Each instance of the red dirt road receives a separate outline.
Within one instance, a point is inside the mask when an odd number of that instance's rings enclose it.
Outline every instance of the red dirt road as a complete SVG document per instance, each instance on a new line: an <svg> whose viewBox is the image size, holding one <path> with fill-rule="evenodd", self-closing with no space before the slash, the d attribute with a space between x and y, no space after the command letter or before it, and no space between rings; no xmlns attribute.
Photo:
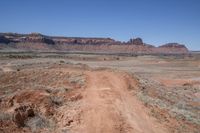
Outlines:
<svg viewBox="0 0 200 133"><path fill-rule="evenodd" d="M87 78L87 85L85 90L83 93L82 118L81 125L77 125L75 129L76 132L89 133L164 133L168 132L165 127L161 125L153 118L149 116L146 109L141 102L137 100L128 88L131 83L133 87L137 85L135 80L129 78L130 83L127 83L127 78L128 78L126 74L110 72L108 71L93 71L91 72L86 72Z"/></svg>

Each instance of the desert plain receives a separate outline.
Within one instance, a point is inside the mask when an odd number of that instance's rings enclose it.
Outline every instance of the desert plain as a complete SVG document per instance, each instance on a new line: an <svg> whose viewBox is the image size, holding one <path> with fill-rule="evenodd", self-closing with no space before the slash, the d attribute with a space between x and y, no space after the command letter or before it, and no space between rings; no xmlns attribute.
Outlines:
<svg viewBox="0 0 200 133"><path fill-rule="evenodd" d="M39 132L43 133L47 132L66 133L200 133L200 53L152 55L143 55L92 53L46 52L0 52L0 132L4 133Z"/></svg>

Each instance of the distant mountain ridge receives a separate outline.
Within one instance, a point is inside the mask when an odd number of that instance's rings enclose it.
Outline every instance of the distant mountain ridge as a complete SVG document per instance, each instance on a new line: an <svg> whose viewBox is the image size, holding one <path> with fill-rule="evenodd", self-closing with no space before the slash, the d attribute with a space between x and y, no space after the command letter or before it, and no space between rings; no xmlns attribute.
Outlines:
<svg viewBox="0 0 200 133"><path fill-rule="evenodd" d="M109 52L130 53L187 53L189 52L185 45L180 44L176 43L170 43L157 47L144 43L142 39L140 38L130 39L129 41L125 42L116 41L116 40L109 38L97 38L75 37L67 37L51 36L43 35L39 33L24 34L12 33L0 33L0 49L5 49L5 48L25 50L42 51L73 51L94 52Z"/></svg>

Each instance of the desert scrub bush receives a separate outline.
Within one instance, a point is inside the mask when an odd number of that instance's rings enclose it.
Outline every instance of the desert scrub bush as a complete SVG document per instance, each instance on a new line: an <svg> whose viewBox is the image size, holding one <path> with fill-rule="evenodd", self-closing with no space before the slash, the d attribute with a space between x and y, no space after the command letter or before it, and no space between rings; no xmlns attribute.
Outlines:
<svg viewBox="0 0 200 133"><path fill-rule="evenodd" d="M156 106L162 109L167 109L168 108L168 104L161 100L157 98L153 98L149 96L144 94L145 93L139 92L137 95L138 98L143 102L148 105L155 106Z"/></svg>
<svg viewBox="0 0 200 133"><path fill-rule="evenodd" d="M9 57L7 58L11 58L14 59L12 58L17 59L26 59L33 58L33 55L21 55L11 54L7 56Z"/></svg>
<svg viewBox="0 0 200 133"><path fill-rule="evenodd" d="M4 113L0 113L0 121L11 120L12 120L12 114Z"/></svg>
<svg viewBox="0 0 200 133"><path fill-rule="evenodd" d="M58 88L48 88L44 90L48 93L62 93L60 94L70 91L68 90L72 90L72 88L71 87L62 87Z"/></svg>
<svg viewBox="0 0 200 133"><path fill-rule="evenodd" d="M186 119L186 120L191 122L192 123L199 125L200 125L200 115L195 113L193 113L190 111L184 109L180 109L178 108L173 106L170 110L170 114L178 119Z"/></svg>
<svg viewBox="0 0 200 133"><path fill-rule="evenodd" d="M75 84L84 85L85 83L85 78L83 74L74 74L70 76L68 80L69 82Z"/></svg>
<svg viewBox="0 0 200 133"><path fill-rule="evenodd" d="M179 106L181 105L177 103L177 104L172 105L168 104L164 101L157 98L153 98L149 96L144 94L144 93L141 92L137 94L137 96L143 103L144 101L144 104L150 105L154 107L155 107L155 106L160 108L161 109L165 109L169 110L169 114L174 117L178 119L184 119L190 122L195 124L200 125L200 117L199 113L194 113L188 110L183 106L185 105Z"/></svg>
<svg viewBox="0 0 200 133"><path fill-rule="evenodd" d="M30 128L32 132L36 132L41 129L45 128L51 130L55 129L55 123L53 121L45 119L45 118L38 115L34 117L31 117L33 118L27 120L25 123L26 126Z"/></svg>
<svg viewBox="0 0 200 133"><path fill-rule="evenodd" d="M120 58L119 57L115 57L116 60L120 60Z"/></svg>
<svg viewBox="0 0 200 133"><path fill-rule="evenodd" d="M55 105L61 106L63 104L64 100L62 97L55 96L51 96L50 98L51 102Z"/></svg>
<svg viewBox="0 0 200 133"><path fill-rule="evenodd" d="M61 60L60 61L61 64L65 63L65 61Z"/></svg>
<svg viewBox="0 0 200 133"><path fill-rule="evenodd" d="M60 94L65 93L69 91L71 89L66 87L63 87L55 89L58 91L56 92Z"/></svg>

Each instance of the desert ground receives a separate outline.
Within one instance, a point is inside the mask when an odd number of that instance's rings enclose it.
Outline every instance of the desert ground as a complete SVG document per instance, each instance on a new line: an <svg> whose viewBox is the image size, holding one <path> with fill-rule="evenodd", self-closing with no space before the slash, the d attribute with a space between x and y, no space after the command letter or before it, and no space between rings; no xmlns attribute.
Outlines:
<svg viewBox="0 0 200 133"><path fill-rule="evenodd" d="M5 133L37 132L56 133L200 133L200 53L195 53L180 55L152 55L108 54L74 53L17 52L0 52L0 132Z"/></svg>

